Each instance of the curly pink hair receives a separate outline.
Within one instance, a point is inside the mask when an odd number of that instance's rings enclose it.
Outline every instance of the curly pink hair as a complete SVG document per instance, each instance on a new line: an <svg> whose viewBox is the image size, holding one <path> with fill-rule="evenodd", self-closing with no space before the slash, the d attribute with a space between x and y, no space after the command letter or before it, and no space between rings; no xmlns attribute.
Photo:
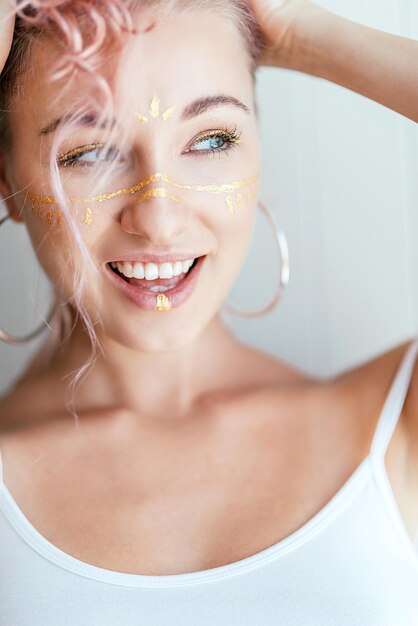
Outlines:
<svg viewBox="0 0 418 626"><path fill-rule="evenodd" d="M96 87L96 105L101 114L98 124L102 124L111 117L113 102L110 86L100 72L107 55L113 54L120 49L129 34L135 34L132 16L143 8L162 6L164 10L203 11L215 12L232 21L242 39L244 50L248 55L250 71L254 81L258 58L263 46L262 39L257 23L245 0L17 0L15 29L11 51L0 77L0 151L7 152L13 142L7 111L13 97L19 97L22 82L20 78L30 66L32 45L42 36L53 36L63 51L51 69L51 79L56 80L64 78L70 80L78 71L89 75ZM94 327L94 323L83 307L83 294L88 276L90 284L99 271L86 247L79 227L72 218L66 197L62 188L55 156L63 137L92 104L90 94L90 102L79 102L78 110L73 119L59 125L56 131L50 157L50 177L54 193L70 227L70 231L80 251L80 257L73 269L73 294L68 302L61 302L58 339L52 335L43 347L38 364L46 366L58 347L71 333L71 326L80 316L90 339L92 347L90 358L76 373L70 383L71 399L65 406L77 421L74 400L75 386L93 365L102 347ZM60 296L56 289L58 301Z"/></svg>

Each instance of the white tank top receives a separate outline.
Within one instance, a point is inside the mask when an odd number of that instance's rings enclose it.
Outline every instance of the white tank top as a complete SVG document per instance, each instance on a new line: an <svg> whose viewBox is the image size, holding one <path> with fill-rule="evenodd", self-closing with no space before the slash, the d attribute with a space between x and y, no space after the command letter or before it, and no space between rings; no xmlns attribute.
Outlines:
<svg viewBox="0 0 418 626"><path fill-rule="evenodd" d="M418 351L418 339L410 344L392 383L377 425L369 453L334 497L306 523L286 538L256 554L233 563L198 572L163 576L128 574L105 569L80 561L54 546L35 529L19 508L1 479L0 486L0 625L5 626L317 626L418 626L418 550L409 537L398 508L384 465L384 456L404 403Z"/></svg>

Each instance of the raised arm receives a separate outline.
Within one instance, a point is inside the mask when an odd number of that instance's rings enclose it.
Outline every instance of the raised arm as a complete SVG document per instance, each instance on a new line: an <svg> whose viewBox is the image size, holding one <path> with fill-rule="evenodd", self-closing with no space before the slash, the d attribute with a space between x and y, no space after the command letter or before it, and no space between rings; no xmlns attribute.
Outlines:
<svg viewBox="0 0 418 626"><path fill-rule="evenodd" d="M13 36L15 17L10 15L12 7L10 3L6 0L0 0L0 74L3 69L10 51Z"/></svg>
<svg viewBox="0 0 418 626"><path fill-rule="evenodd" d="M329 80L382 104L418 123L418 41L368 27L339 16L307 0L249 0L263 33L267 47L259 63L270 66L284 67Z"/></svg>

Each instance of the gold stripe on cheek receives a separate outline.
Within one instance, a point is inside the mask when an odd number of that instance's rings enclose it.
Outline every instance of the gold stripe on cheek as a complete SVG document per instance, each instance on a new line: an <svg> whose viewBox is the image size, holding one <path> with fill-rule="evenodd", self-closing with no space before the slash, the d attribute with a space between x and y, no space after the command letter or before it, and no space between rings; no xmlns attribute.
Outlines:
<svg viewBox="0 0 418 626"><path fill-rule="evenodd" d="M47 224L50 225L56 224L61 225L63 221L63 213L61 209L53 205L50 198L47 198L45 203L49 208L45 208L42 204L42 199L38 201L32 200L31 209L32 214L40 221L44 221L44 216ZM91 208L87 207L84 212L84 220L87 226L93 224L93 212ZM77 208L73 206L73 212L77 218L78 213Z"/></svg>
<svg viewBox="0 0 418 626"><path fill-rule="evenodd" d="M203 185L179 183L161 173L156 173L129 188L122 188L111 192L107 192L95 197L71 197L67 199L74 204L84 203L89 204L97 202L104 202L123 195L134 195L150 184L161 181L174 188L193 191L219 194L220 193L231 193L235 192L239 189L247 188L255 184L259 178L259 174L248 179L227 183ZM32 200L38 203L48 204L57 202L53 196L39 196L31 193Z"/></svg>
<svg viewBox="0 0 418 626"><path fill-rule="evenodd" d="M234 214L234 209L232 197L229 195L228 194L225 198L225 202L227 207L231 214Z"/></svg>
<svg viewBox="0 0 418 626"><path fill-rule="evenodd" d="M171 302L170 301L167 296L163 294L159 294L157 297L156 301L155 310L160 312L164 312L172 310Z"/></svg>
<svg viewBox="0 0 418 626"><path fill-rule="evenodd" d="M71 197L67 199L72 206L78 220L77 204L84 204L101 203L120 196L134 195L141 191L142 192L137 201L139 203L151 198L166 198L176 203L185 202L184 196L175 196L167 187L156 187L143 191L144 187L162 181L171 188L197 192L203 192L213 194L224 194L224 202L230 213L234 214L236 209L240 208L244 201L248 209L251 205L251 201L257 199L258 191L259 172L251 178L227 183L215 183L204 185L180 183L161 173L156 173L129 188L123 188L110 192L104 193L99 196L87 198ZM30 194L32 202L32 213L37 213L38 219L43 220L43 205L56 204L56 199L52 196L42 196ZM84 210L84 223L89 226L94 222L93 210L88 205ZM58 224L62 224L62 213L58 208ZM52 222L51 212L48 210L47 217L48 224Z"/></svg>
<svg viewBox="0 0 418 626"><path fill-rule="evenodd" d="M86 225L90 226L93 222L93 213L91 208L89 207L88 206L85 210L85 216L84 221Z"/></svg>

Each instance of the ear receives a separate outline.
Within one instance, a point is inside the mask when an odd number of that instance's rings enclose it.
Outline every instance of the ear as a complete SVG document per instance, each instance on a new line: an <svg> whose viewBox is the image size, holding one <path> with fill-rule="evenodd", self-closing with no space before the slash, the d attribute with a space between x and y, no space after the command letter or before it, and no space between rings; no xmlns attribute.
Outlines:
<svg viewBox="0 0 418 626"><path fill-rule="evenodd" d="M7 166L7 155L0 153L0 200L3 201L12 220L18 223L25 221L22 215L22 211L18 204L16 192L16 185L13 184L13 179L10 170Z"/></svg>

